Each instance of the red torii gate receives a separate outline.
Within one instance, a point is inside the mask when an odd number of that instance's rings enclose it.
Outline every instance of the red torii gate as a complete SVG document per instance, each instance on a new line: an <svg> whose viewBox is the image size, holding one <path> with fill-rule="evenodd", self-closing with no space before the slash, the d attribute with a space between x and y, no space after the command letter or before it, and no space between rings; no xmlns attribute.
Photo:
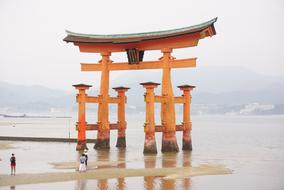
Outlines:
<svg viewBox="0 0 284 190"><path fill-rule="evenodd" d="M85 134L86 129L98 130L97 137L97 141L94 148L99 149L109 148L109 134L110 129L117 129L119 124L121 130L126 128L125 116L119 116L124 118L116 124L110 124L108 120L108 103L114 103L119 104L124 108L125 99L117 97L110 97L108 92L109 90L109 71L128 70L155 69L162 69L163 73L162 80L162 92L161 96L155 96L153 90L158 84L149 82L140 84L147 88L146 97L146 103L148 111L146 111L145 138L144 153L156 153L155 131L163 131L162 152L175 152L179 151L176 141L175 131L180 130L184 131L183 140L183 150L191 150L191 139L190 135L191 127L189 106L190 102L190 91L195 87L188 85L178 86L185 94L181 97L174 97L172 88L171 77L171 69L175 68L196 67L196 58L182 59L176 59L171 56L172 49L197 46L199 40L217 34L214 27L217 17L207 22L197 25L178 29L155 32L130 34L108 35L78 34L68 31L64 41L70 42L79 47L80 52L95 53L100 53L102 58L98 63L81 63L81 71L101 71L101 76L100 95L97 97L86 96L85 92L90 86L82 84L74 85L79 91L77 100L79 104L78 135L78 144L77 149L81 149L86 147ZM87 124L85 120L85 103L98 103L98 123L94 125ZM163 56L157 61L143 61L143 57L146 50L161 50ZM183 125L176 125L175 112L175 103L183 103L184 108ZM110 59L111 52L127 52L128 62L113 63ZM154 118L153 105L155 101L161 103L161 126L155 126L153 118ZM122 147L125 147L125 134L119 130L120 136L123 140ZM120 94L127 92L128 88L121 87Z"/></svg>

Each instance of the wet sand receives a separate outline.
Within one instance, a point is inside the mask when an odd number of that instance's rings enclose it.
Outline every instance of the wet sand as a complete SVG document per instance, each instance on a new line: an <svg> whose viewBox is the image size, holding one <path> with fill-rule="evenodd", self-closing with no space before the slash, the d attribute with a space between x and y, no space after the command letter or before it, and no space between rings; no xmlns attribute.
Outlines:
<svg viewBox="0 0 284 190"><path fill-rule="evenodd" d="M126 163L123 161L88 161L88 169L94 169L98 167L102 167L106 168L117 167L117 165ZM79 163L75 162L55 162L51 163L48 163L54 167L54 169L78 169L79 165Z"/></svg>
<svg viewBox="0 0 284 190"><path fill-rule="evenodd" d="M7 175L0 175L0 186L8 186L28 184L48 183L53 182L58 182L75 180L82 179L106 179L124 177L152 176L160 177L164 177L164 179L176 179L190 177L194 176L209 175L217 175L230 174L231 170L222 165L206 165L208 164L194 167L160 168L133 169L124 169L118 168L89 170L83 173L75 172L62 172L48 173L26 174L20 174L15 176Z"/></svg>
<svg viewBox="0 0 284 190"><path fill-rule="evenodd" d="M0 150L5 149L11 149L15 147L12 146L13 142L7 142L9 141L5 142L0 142Z"/></svg>

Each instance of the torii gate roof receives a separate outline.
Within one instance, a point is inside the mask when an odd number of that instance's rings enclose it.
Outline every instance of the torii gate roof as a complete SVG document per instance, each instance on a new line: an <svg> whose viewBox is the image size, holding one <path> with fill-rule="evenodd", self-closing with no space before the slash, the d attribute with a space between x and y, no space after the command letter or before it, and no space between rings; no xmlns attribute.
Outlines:
<svg viewBox="0 0 284 190"><path fill-rule="evenodd" d="M157 47L157 42L159 45L160 41L165 46L165 40L174 40L177 42L182 37L187 37L184 39L198 40L208 36L212 36L216 34L215 27L214 29L214 24L217 20L217 17L211 20L200 24L182 28L169 30L142 33L122 34L103 35L93 34L85 34L77 33L66 30L67 36L63 40L66 42L72 42L76 45L86 44L96 46L95 51L99 50L100 48L107 47L104 45L108 45L116 46L113 51L120 51L124 50L128 48L137 48L145 50L150 49L159 49L161 46ZM179 47L174 47L172 48L188 47L197 45L197 41L196 44L184 44ZM147 42L155 42L156 46L147 48L150 44ZM168 46L171 47L171 45Z"/></svg>

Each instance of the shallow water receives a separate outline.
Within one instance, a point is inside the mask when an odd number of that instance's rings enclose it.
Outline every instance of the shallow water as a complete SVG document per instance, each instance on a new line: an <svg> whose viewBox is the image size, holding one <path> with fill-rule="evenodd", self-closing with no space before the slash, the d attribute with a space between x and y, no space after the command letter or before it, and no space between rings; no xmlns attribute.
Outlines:
<svg viewBox="0 0 284 190"><path fill-rule="evenodd" d="M126 151L119 151L115 148L116 138L116 133L112 130L111 137L111 148L109 152L101 151L96 151L92 149L93 144L88 144L90 161L103 160L120 161L125 159L125 163L116 165L111 167L139 168L150 167L165 167L196 166L200 164L222 164L234 171L231 175L202 176L175 180L166 180L159 177L132 177L115 179L93 180L82 180L66 182L15 186L15 189L60 189L64 188L73 189L134 189L138 190L155 189L189 189L193 190L212 189L253 189L264 190L269 189L280 190L284 190L284 116L192 116L193 127L192 136L194 149L191 154L182 152L182 151L177 154L161 154L160 152L155 156L142 156L144 138L143 127L143 116L128 116L127 143L127 147ZM15 149L6 149L0 150L0 158L2 159L0 167L0 174L9 174L9 156L13 151L17 157L17 173L36 173L60 171L71 171L69 170L58 170L48 163L74 161L78 158L75 149L75 144L58 143L16 142L12 144ZM0 118L0 134L8 136L27 136L68 137L70 128L70 136L75 138L76 134L72 127L74 121L67 119L26 119L20 118L14 119ZM157 134L157 149L161 150L161 134ZM177 133L177 140L181 148L181 134ZM93 137L97 134L93 131L88 133L89 138ZM1 189L13 189L13 187L2 187Z"/></svg>

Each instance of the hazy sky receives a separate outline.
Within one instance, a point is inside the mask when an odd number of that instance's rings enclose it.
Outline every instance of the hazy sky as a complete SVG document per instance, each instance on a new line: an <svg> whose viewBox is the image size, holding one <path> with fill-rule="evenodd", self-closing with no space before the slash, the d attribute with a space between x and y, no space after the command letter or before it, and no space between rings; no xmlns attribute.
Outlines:
<svg viewBox="0 0 284 190"><path fill-rule="evenodd" d="M198 66L209 66L220 65L244 67L259 73L269 75L284 75L284 0L240 0L236 1L220 0L200 0L196 1L188 0L181 1L151 0L136 1L132 0L99 0L62 0L58 1L46 0L0 0L0 81L29 85L38 84L53 88L72 89L71 85L80 82L88 82L98 80L99 74L80 72L80 62L97 62L99 58L97 55L80 54L78 48L61 40L66 36L65 29L76 32L100 34L143 32L178 28L192 25L207 21L218 16L218 20L215 26L218 35L201 40L197 48L182 49L174 52L174 56L178 58L193 57L198 56ZM146 53L145 58L150 60L157 59L160 53ZM119 71L111 74L112 79L118 79L123 76ZM114 54L112 58L115 61L120 60L122 55Z"/></svg>

